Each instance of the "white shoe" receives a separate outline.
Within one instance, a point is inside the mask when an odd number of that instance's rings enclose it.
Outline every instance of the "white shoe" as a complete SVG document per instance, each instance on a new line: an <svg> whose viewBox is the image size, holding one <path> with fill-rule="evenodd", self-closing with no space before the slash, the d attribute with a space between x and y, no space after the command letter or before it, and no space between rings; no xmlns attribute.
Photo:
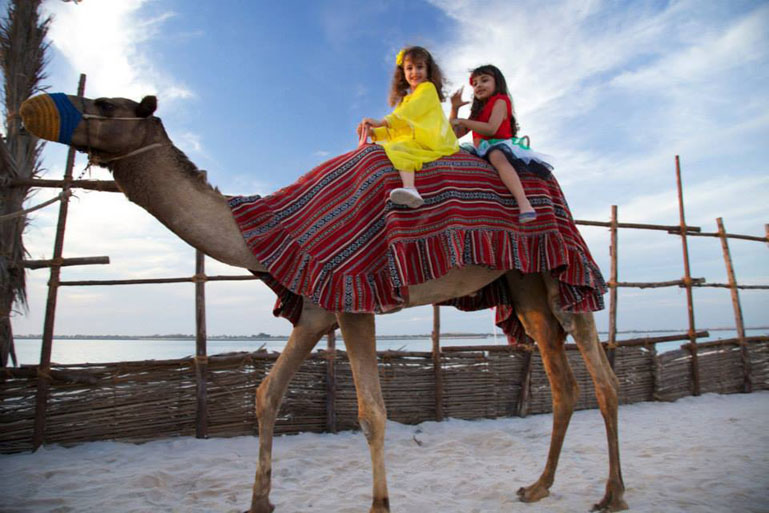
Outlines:
<svg viewBox="0 0 769 513"><path fill-rule="evenodd" d="M415 188L396 188L390 192L390 200L394 203L408 206L412 208L418 208L424 204L424 200Z"/></svg>

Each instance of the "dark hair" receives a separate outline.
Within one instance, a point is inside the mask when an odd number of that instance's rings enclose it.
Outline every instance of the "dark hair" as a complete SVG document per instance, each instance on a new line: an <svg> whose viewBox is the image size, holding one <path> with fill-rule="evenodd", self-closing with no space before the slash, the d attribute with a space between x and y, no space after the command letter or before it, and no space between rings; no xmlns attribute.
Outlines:
<svg viewBox="0 0 769 513"><path fill-rule="evenodd" d="M424 61L427 68L427 80L433 83L436 89L441 102L445 100L443 91L444 79L440 69L429 52L425 48L417 46L403 48L403 60L401 65L396 65L392 81L388 100L391 107L398 105L404 97L408 94L410 86L406 80L403 68L403 64L408 57L412 62L417 61Z"/></svg>
<svg viewBox="0 0 769 513"><path fill-rule="evenodd" d="M501 71L494 65L487 64L476 68L471 71L470 78L470 82L475 77L481 75L488 75L493 77L495 82L495 90L493 94L502 94L506 95L510 98L511 106L511 114L510 121L512 136L516 137L519 129L514 110L512 97L509 92L507 86L506 81ZM471 110L470 119L476 119L486 104L486 101L479 101L474 95Z"/></svg>

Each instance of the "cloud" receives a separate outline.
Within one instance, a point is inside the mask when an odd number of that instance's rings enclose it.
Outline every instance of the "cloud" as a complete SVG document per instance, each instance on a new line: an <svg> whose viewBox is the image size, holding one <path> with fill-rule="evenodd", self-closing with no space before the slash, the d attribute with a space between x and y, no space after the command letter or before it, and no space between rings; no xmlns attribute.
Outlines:
<svg viewBox="0 0 769 513"><path fill-rule="evenodd" d="M737 9L723 3L682 1L662 6L652 2L622 3L569 0L550 2L546 11L536 2L489 1L481 10L471 1L437 0L431 2L456 21L456 37L439 48L440 63L453 84L465 84L469 68L491 62L505 73L524 133L531 136L535 149L554 155L557 175L574 208L600 212L602 218L607 205L632 203L637 195L645 200L675 185L673 155L681 154L690 171L687 186L729 173L745 174L749 171L723 168L748 159L758 165L768 156L761 142L769 132L769 115L765 107L769 98L765 88L769 56L769 6ZM703 192L706 187L687 190L688 198ZM675 201L675 193L666 199Z"/></svg>
<svg viewBox="0 0 769 513"><path fill-rule="evenodd" d="M682 84L710 84L714 78L729 73L732 69L764 60L769 50L767 28L769 24L769 6L763 6L741 17L721 31L715 30L703 30L697 38L679 51L664 55L651 65L635 70L623 72L611 81L611 85L628 88L653 90L672 93L679 92L678 86Z"/></svg>
<svg viewBox="0 0 769 513"><path fill-rule="evenodd" d="M168 100L191 98L195 94L172 77L153 67L150 51L150 43L162 31L164 22L174 15L170 10L149 18L139 15L146 13L142 9L148 4L148 0L100 0L79 3L45 2L43 7L47 14L53 15L55 21L48 30L52 45L66 60L75 72L87 74L87 89L89 96L119 96L140 98L146 94L158 94Z"/></svg>

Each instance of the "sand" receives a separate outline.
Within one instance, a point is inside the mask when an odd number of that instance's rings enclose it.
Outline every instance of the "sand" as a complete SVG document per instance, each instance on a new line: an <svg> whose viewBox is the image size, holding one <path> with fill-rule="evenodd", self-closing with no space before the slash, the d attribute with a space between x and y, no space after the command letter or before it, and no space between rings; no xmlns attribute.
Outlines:
<svg viewBox="0 0 769 513"><path fill-rule="evenodd" d="M518 502L516 488L534 481L544 466L552 420L550 415L490 420L429 422L414 426L388 422L386 453L392 513L586 512L602 497L608 465L603 423L598 410L576 412L570 425L551 496L531 505ZM36 512L143 512L243 512L248 506L257 453L257 439L251 436L226 439L176 438L140 444L93 442L70 448L51 446L32 453L0 456L0 511L7 513ZM620 440L627 501L633 512L665 513L692 512L769 512L769 391L743 395L707 395L682 399L674 403L644 403L620 407ZM279 437L275 440L272 499L278 513L309 512L366 513L370 505L370 464L365 440L359 431L336 434L306 434Z"/></svg>

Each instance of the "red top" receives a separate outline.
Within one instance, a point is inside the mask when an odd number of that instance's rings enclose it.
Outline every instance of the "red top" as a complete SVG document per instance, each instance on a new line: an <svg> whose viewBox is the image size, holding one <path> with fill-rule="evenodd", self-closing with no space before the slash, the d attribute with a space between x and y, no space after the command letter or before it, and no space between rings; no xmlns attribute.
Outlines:
<svg viewBox="0 0 769 513"><path fill-rule="evenodd" d="M504 94L496 94L488 99L475 121L488 122L495 104L500 99L504 101L506 105L506 115L495 134L491 136L485 136L473 131L473 140L486 139L508 139L513 136L510 121L512 117L512 107L510 97Z"/></svg>

